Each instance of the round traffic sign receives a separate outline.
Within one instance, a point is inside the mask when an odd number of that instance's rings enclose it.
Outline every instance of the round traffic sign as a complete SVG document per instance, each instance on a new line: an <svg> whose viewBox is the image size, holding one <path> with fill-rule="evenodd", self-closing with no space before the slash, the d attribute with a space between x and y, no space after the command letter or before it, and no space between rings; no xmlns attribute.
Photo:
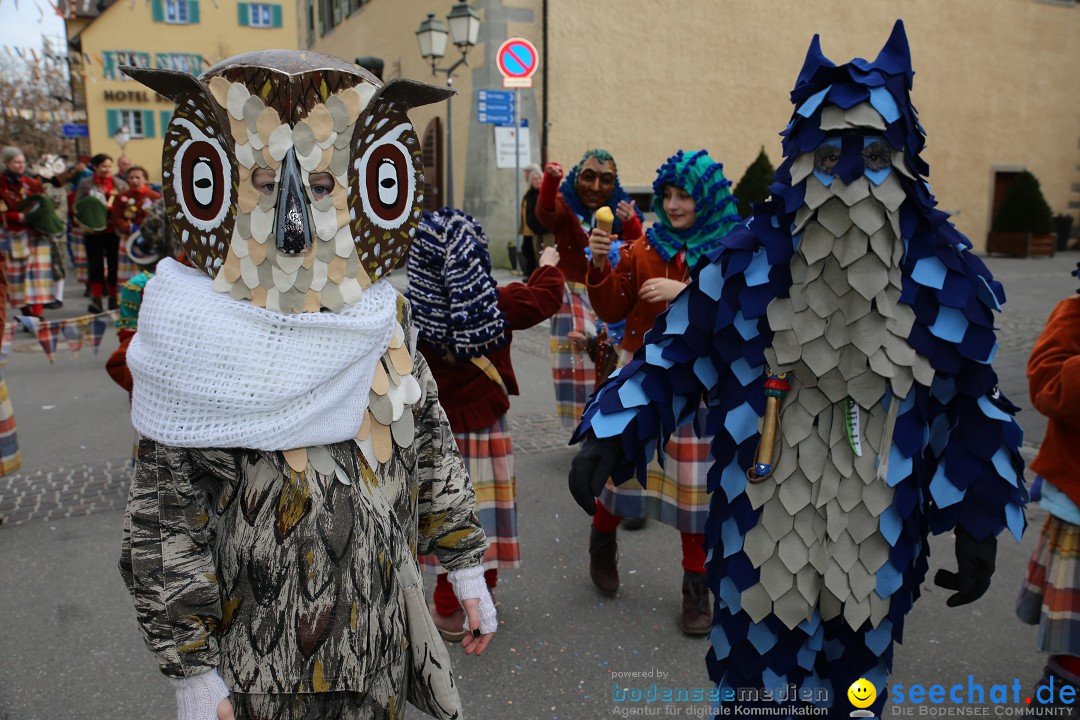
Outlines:
<svg viewBox="0 0 1080 720"><path fill-rule="evenodd" d="M523 38L511 38L502 43L496 54L498 70L506 78L529 78L536 72L538 65L538 53L536 47L529 41Z"/></svg>

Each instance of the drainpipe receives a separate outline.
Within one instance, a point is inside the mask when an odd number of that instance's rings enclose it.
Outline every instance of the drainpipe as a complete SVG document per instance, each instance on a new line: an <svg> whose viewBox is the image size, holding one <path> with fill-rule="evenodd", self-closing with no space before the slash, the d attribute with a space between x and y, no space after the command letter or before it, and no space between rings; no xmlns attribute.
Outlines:
<svg viewBox="0 0 1080 720"><path fill-rule="evenodd" d="M549 0L542 0L542 65L543 69L542 92L542 117L540 150L541 166L545 165L548 160L548 136L549 84L550 70L549 59L548 14Z"/></svg>

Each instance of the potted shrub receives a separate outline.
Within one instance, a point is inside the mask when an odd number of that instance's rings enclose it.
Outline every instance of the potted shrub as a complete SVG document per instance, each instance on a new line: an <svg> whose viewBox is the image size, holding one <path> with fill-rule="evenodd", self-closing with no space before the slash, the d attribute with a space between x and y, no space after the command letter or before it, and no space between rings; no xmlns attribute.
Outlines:
<svg viewBox="0 0 1080 720"><path fill-rule="evenodd" d="M1002 201L993 220L987 243L987 254L999 253L1024 257L1042 255L1053 256L1055 248L1055 239L1052 212L1041 191L1038 180L1029 172L1025 171L1017 175Z"/></svg>
<svg viewBox="0 0 1080 720"><path fill-rule="evenodd" d="M738 214L744 219L749 217L752 213L752 203L763 201L770 195L769 188L774 173L774 169L764 151L763 145L758 156L748 168L742 178L735 187L733 193L737 201Z"/></svg>

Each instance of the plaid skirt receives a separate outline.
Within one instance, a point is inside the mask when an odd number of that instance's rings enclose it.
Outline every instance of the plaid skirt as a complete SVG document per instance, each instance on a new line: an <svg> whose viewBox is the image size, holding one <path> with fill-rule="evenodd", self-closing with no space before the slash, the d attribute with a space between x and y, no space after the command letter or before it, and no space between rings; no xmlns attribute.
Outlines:
<svg viewBox="0 0 1080 720"><path fill-rule="evenodd" d="M709 494L707 486L707 473L712 464L710 449L711 438L698 438L692 422L677 429L665 446L665 464L662 468L655 457L649 466L646 486L643 490L640 483L635 477L616 487L610 479L598 500L609 512L622 517L649 517L669 525L684 533L704 533L709 507ZM697 421L704 428L706 411L702 406L698 411Z"/></svg>
<svg viewBox="0 0 1080 720"><path fill-rule="evenodd" d="M17 471L21 466L21 458L17 441L15 419L6 384L0 374L0 477Z"/></svg>
<svg viewBox="0 0 1080 720"><path fill-rule="evenodd" d="M567 282L562 306L550 322L550 346L557 413L564 427L572 428L576 427L585 408L586 403L596 384L595 365L582 348L568 337L571 330L585 337L596 335L596 317L589 302L586 289L583 284Z"/></svg>
<svg viewBox="0 0 1080 720"><path fill-rule="evenodd" d="M37 304L46 304L53 300L53 278L51 260L51 245L48 238L39 234L26 231L3 230L3 248L7 258L8 295L11 306L18 307Z"/></svg>
<svg viewBox="0 0 1080 720"><path fill-rule="evenodd" d="M1019 618L1025 623L1039 626L1037 644L1041 653L1080 655L1080 539L1080 527L1048 514L1037 545L1030 559L1027 575L1017 599L1016 611Z"/></svg>
<svg viewBox="0 0 1080 720"><path fill-rule="evenodd" d="M126 249L125 237L121 237L118 249L117 280L117 289L122 288L125 283L141 272L143 268L137 265L130 257Z"/></svg>
<svg viewBox="0 0 1080 720"><path fill-rule="evenodd" d="M520 555L516 517L516 483L512 443L506 416L502 415L494 425L484 430L453 434L472 483L476 497L475 514L486 534L489 545L482 562L485 569L509 569L520 567ZM434 556L427 555L418 557L422 565L440 572L445 572Z"/></svg>
<svg viewBox="0 0 1080 720"><path fill-rule="evenodd" d="M73 225L69 233L68 249L77 282L81 284L88 284L88 264L83 231L77 227Z"/></svg>

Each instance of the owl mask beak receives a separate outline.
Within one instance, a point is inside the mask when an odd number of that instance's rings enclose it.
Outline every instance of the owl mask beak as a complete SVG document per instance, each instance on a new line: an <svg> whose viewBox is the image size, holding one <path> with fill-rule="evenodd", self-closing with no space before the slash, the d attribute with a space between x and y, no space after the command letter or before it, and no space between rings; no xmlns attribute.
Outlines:
<svg viewBox="0 0 1080 720"><path fill-rule="evenodd" d="M276 245L279 252L290 254L304 253L311 247L312 241L311 231L312 223L307 199L294 149L290 148L283 160L275 224Z"/></svg>

